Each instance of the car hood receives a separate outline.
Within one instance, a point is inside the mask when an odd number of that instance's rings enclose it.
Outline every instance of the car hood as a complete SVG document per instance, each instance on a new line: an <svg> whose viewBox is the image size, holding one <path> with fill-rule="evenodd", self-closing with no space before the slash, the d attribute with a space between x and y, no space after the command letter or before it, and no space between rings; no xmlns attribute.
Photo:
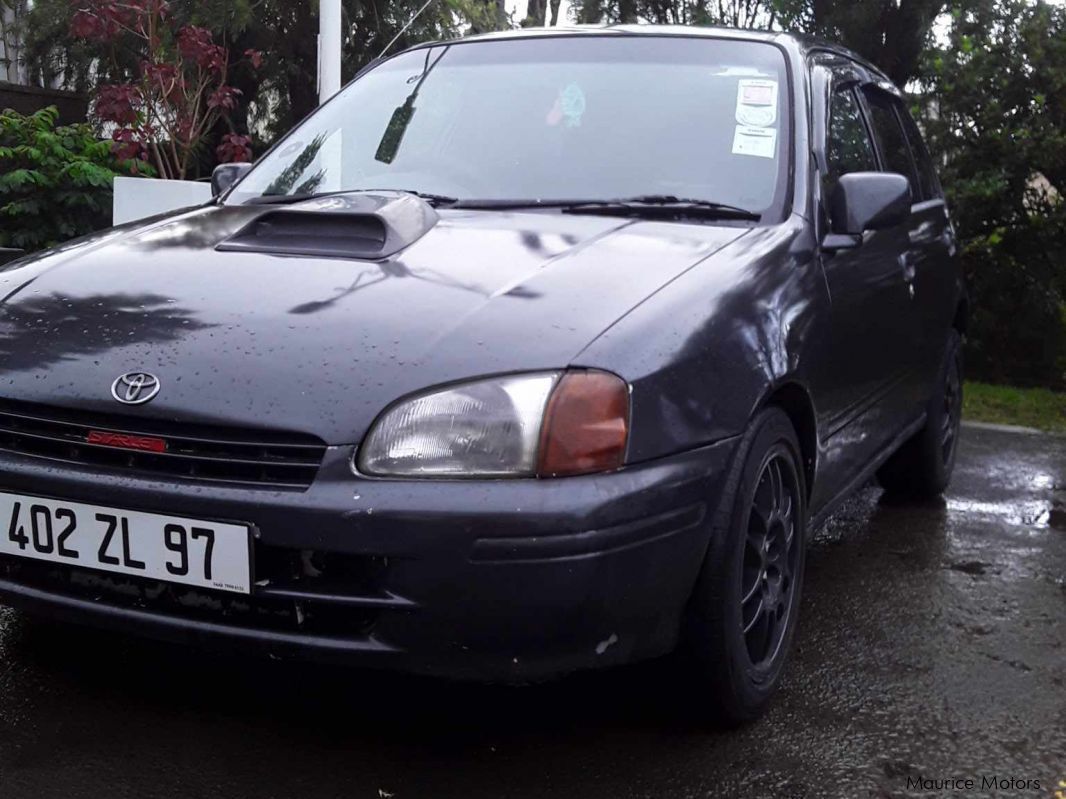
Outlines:
<svg viewBox="0 0 1066 799"><path fill-rule="evenodd" d="M132 417L310 433L334 444L358 442L383 407L405 395L434 385L493 373L564 368L603 331L671 279L745 233L744 227L641 222L625 219L545 213L446 211L420 239L383 262L217 250L217 246L271 210L260 207L207 207L162 220L115 230L16 264L0 274L0 397ZM111 396L111 383L120 375L138 369L157 375L162 389L148 405L120 406Z"/></svg>

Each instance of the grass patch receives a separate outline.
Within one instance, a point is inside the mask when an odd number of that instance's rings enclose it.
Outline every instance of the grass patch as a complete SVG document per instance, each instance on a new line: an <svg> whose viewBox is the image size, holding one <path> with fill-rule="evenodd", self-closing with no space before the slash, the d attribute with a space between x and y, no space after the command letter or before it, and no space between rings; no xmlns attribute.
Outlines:
<svg viewBox="0 0 1066 799"><path fill-rule="evenodd" d="M1045 389L1027 389L972 382L966 382L964 390L964 400L963 415L966 420L1030 427L1048 431L1066 432L1066 393L1060 393Z"/></svg>

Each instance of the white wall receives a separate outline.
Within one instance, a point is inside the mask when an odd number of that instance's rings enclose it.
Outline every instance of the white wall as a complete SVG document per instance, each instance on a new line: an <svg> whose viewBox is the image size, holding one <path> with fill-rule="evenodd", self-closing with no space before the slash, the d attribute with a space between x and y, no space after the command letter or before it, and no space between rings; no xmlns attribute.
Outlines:
<svg viewBox="0 0 1066 799"><path fill-rule="evenodd" d="M201 182L121 177L116 177L114 181L113 208L113 224L118 225L177 210L206 203L212 198L210 182Z"/></svg>

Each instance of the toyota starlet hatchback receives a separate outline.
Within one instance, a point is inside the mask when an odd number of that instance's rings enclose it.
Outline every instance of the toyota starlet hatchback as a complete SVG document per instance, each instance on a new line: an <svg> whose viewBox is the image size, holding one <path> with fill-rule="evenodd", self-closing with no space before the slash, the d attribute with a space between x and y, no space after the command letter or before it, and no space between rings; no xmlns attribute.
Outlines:
<svg viewBox="0 0 1066 799"><path fill-rule="evenodd" d="M896 494L936 495L950 480L958 439L966 305L947 208L930 157L898 91L876 67L837 47L786 34L638 26L522 32L421 45L373 65L254 164L220 167L208 205L111 230L13 263L0 272L0 595L6 603L55 617L196 644L221 645L479 680L525 681L680 652L695 696L727 722L756 717L778 684L797 627L808 533L871 476Z"/></svg>

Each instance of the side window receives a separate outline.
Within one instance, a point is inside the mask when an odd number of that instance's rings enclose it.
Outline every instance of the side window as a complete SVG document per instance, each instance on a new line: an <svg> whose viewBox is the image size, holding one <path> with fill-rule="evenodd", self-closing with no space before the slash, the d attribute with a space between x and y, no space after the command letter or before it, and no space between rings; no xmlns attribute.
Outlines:
<svg viewBox="0 0 1066 799"><path fill-rule="evenodd" d="M901 105L898 99L884 92L876 90L868 90L865 94L870 112L871 122L883 158L886 171L899 173L907 177L910 183L913 198L916 202L922 197L922 193L910 148L896 112L896 107Z"/></svg>
<svg viewBox="0 0 1066 799"><path fill-rule="evenodd" d="M871 143L856 96L851 88L843 88L835 91L831 99L826 147L828 165L827 186L827 195L840 177L848 173L878 170Z"/></svg>
<svg viewBox="0 0 1066 799"><path fill-rule="evenodd" d="M906 110L901 108L900 113L906 135L916 162L919 184L921 188L921 199L925 200L942 198L943 194L933 161L919 131L918 127L911 116Z"/></svg>

